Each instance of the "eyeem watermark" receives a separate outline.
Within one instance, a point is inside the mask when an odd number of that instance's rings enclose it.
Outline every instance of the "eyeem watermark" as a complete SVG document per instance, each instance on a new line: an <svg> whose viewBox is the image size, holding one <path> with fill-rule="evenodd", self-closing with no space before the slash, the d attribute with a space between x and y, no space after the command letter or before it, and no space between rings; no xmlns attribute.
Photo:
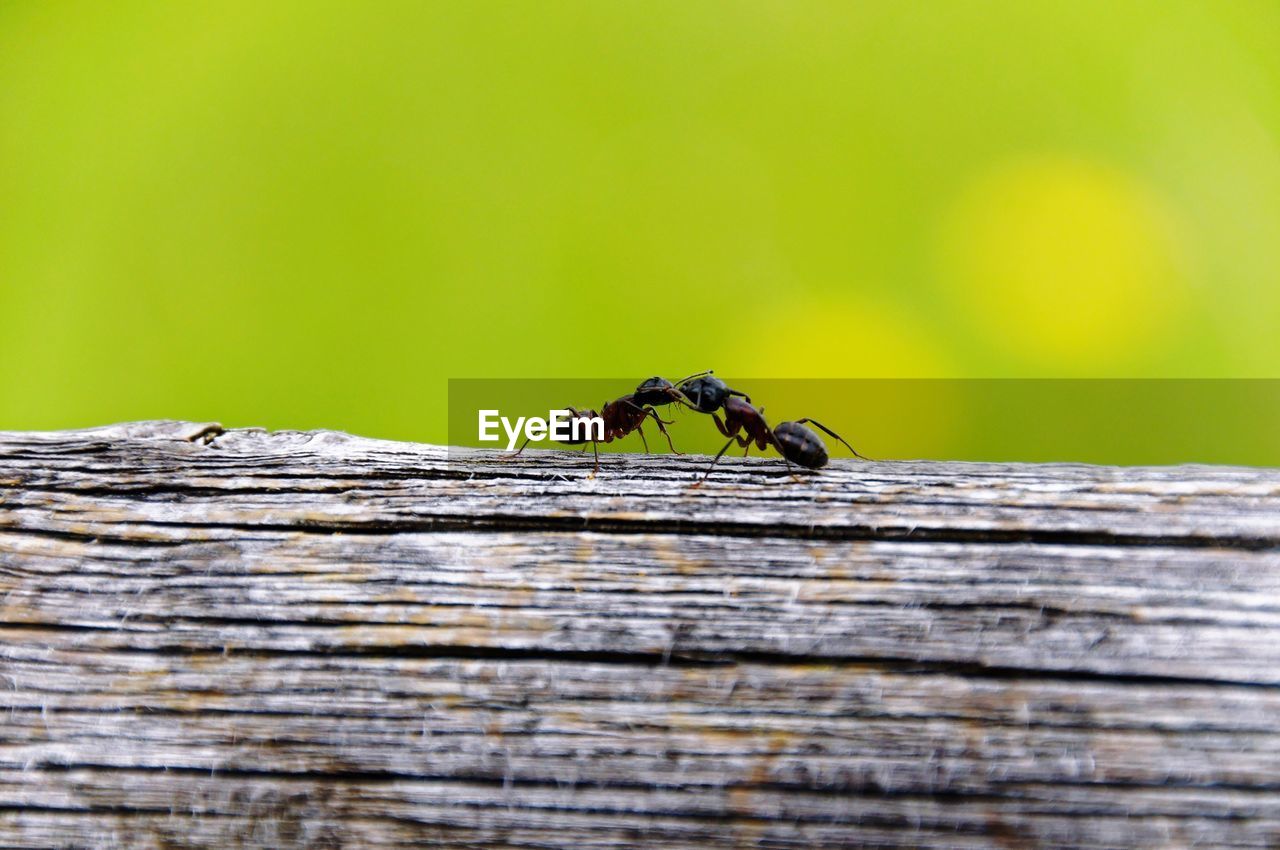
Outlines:
<svg viewBox="0 0 1280 850"><path fill-rule="evenodd" d="M478 441L483 442L499 442L502 436L497 432L499 424L507 436L507 451L514 450L519 439L523 434L526 442L538 442L548 439L562 443L579 444L589 442L602 442L604 438L604 420L590 411L575 411L571 409L551 410L547 418L535 417L517 417L514 423L495 409L480 409L478 413Z"/></svg>

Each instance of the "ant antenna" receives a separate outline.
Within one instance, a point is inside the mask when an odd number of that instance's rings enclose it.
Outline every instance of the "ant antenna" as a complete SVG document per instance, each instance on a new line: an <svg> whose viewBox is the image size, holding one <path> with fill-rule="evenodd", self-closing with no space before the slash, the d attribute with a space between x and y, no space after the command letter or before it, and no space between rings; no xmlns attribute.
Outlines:
<svg viewBox="0 0 1280 850"><path fill-rule="evenodd" d="M871 459L860 454L846 441L833 431L816 420L809 418L797 420L797 424L803 424L808 423L817 427L846 446L855 457L864 460L871 461Z"/></svg>

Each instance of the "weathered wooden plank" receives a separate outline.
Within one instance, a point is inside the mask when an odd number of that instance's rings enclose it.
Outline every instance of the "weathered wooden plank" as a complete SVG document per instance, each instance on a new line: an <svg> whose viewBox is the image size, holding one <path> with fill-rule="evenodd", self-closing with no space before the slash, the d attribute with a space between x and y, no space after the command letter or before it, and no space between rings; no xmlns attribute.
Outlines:
<svg viewBox="0 0 1280 850"><path fill-rule="evenodd" d="M1280 782L1280 766L1266 746L1276 739L1276 695L1253 699L1248 690L951 676L893 671L874 665L752 665L658 668L630 665L579 664L578 678L553 662L424 660L369 664L367 659L300 663L298 658L228 661L213 657L106 666L80 651L81 660L15 664L5 705L13 738L0 746L5 764L69 764L89 753L100 768L261 770L263 750L270 750L272 771L325 773L339 763L348 771L405 775L474 776L542 782L708 786L766 784L811 790L918 791L945 777L952 792L1061 780L1069 762L1074 781L1134 785L1272 785ZM228 692L210 692L210 681L221 682ZM1000 764L998 781L985 771Z"/></svg>
<svg viewBox="0 0 1280 850"><path fill-rule="evenodd" d="M701 487L692 487L707 460L666 455L608 457L601 476L587 477L593 461L572 452L528 452L516 459L471 451L361 439L331 432L302 433L218 432L211 426L160 423L88 431L70 448L57 437L15 435L2 448L7 480L21 483L21 500L13 496L8 511L30 530L135 536L139 539L200 539L201 529L282 526L315 530L428 530L442 527L531 526L620 530L742 530L758 536L985 539L1086 540L1092 535L1104 542L1160 538L1192 544L1273 547L1280 541L1280 475L1273 470L1220 467L1109 468L1080 465L1028 465L914 462L880 463L842 462L795 483L777 459L736 460ZM139 455L134 440L147 444L148 452ZM124 505L137 513L115 514Z"/></svg>
<svg viewBox="0 0 1280 850"><path fill-rule="evenodd" d="M691 486L704 459L609 456L599 476L575 453L527 453L518 460L333 434L239 432L185 423L143 423L82 432L0 435L0 846L398 846L429 841L466 846L1137 846L1275 846L1280 831L1280 471L1208 467L1127 469L1080 466L844 462L796 482L775 460L734 461L702 487Z"/></svg>
<svg viewBox="0 0 1280 850"><path fill-rule="evenodd" d="M501 651L622 654L653 657L729 653L836 659L867 657L1001 667L1270 683L1280 682L1280 642L1268 640L1280 619L1280 553L1194 549L1016 544L814 541L706 535L503 532L308 535L264 530L242 539L147 547L148 569L139 570L128 545L5 533L0 539L15 557L0 613L10 626L81 627L78 644L102 649L324 651L455 647Z"/></svg>
<svg viewBox="0 0 1280 850"><path fill-rule="evenodd" d="M1173 802L1152 791L1081 798L1068 788L1050 798L1033 790L1021 800L846 795L835 812L828 798L749 790L686 791L512 786L403 780L283 779L261 777L130 774L130 790L103 786L101 774L72 770L40 784L38 801L62 802L63 808L32 806L16 812L0 812L0 828L23 837L18 846L34 847L69 842L99 846L187 847L260 846L404 846L418 842L437 842L452 846L550 848L574 843L589 847L655 845L685 848L760 846L905 846L931 848L1007 846L1177 846L1264 847L1273 841L1280 822L1239 792L1191 791ZM1205 816L1149 814L1164 808L1184 809L1188 799L1205 810ZM1085 817L1054 813L1064 801L1078 808L1100 806Z"/></svg>

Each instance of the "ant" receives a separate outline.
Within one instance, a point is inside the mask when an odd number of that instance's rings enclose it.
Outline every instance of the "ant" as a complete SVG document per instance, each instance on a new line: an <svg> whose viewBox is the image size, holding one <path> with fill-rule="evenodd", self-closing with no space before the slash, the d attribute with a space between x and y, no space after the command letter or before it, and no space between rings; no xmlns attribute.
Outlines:
<svg viewBox="0 0 1280 850"><path fill-rule="evenodd" d="M592 431L591 421L601 416L594 410L581 410L571 407L566 407L571 417L569 425L571 438L566 440L558 441L566 445L582 445L585 452L587 442L591 444L595 455L595 467L592 473L593 477L599 469L598 441L589 438L575 439L571 437L579 431L573 427L575 422L582 422L581 433L590 435ZM513 459L522 453L532 439L527 437L520 449L508 457ZM606 443L611 440L606 429L605 439Z"/></svg>
<svg viewBox="0 0 1280 850"><path fill-rule="evenodd" d="M855 457L868 461L840 436L816 420L809 418L781 423L771 430L763 415L763 409L758 410L745 400L730 396L723 399L724 422L715 411L711 414L718 428L729 440L716 456L700 481L705 481L717 462L734 442L745 448L744 458L754 443L760 451L771 445L784 457L789 471L792 463L811 469L821 468L829 462L829 456L825 445L817 434L805 424L811 424L845 445Z"/></svg>
<svg viewBox="0 0 1280 850"><path fill-rule="evenodd" d="M675 454L682 454L675 449L669 434L664 426L673 422L661 418L654 409L654 405L667 405L677 402L688 405L688 399L671 382L655 377L644 381L635 392L604 404L599 411L567 408L573 420L588 420L600 418L604 425L602 440L587 439L558 441L568 445L576 445L590 443L595 454L595 465L592 476L599 471L598 442L609 443L616 439L620 439L635 431L640 435L645 452L649 451L642 425L651 417ZM518 456L531 441L528 437L513 457ZM591 434L590 424L586 424L585 432Z"/></svg>

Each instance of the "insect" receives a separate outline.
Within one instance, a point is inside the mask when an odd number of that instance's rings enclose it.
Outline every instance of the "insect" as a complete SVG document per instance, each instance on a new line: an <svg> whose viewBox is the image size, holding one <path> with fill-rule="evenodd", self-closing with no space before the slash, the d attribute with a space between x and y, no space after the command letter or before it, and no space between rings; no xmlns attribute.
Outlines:
<svg viewBox="0 0 1280 850"><path fill-rule="evenodd" d="M651 418L666 439L673 453L680 454L675 448L665 426L673 422L661 418L654 408L654 404L663 405L675 402L688 403L681 392L663 378L651 378L640 385L635 392L604 404L599 411L567 408L573 420L590 420L598 417L603 423L603 433L601 439L583 439L558 441L566 445L583 445L584 452L587 443L591 444L596 457L593 475L599 471L598 443L609 443L635 432L640 435L645 451L649 451L642 425ZM520 448L512 457L518 456L527 446L531 439L527 438ZM589 425L583 431L590 435L591 429Z"/></svg>
<svg viewBox="0 0 1280 850"><path fill-rule="evenodd" d="M772 445L783 457L789 468L792 463L811 469L821 468L829 462L829 454L821 439L808 425L812 425L844 444L854 456L866 460L846 441L836 433L812 418L783 422L771 430L764 417L764 410L753 407L749 401L730 396L723 399L722 406L724 414L723 422L716 412L711 413L717 427L729 440L716 456L699 483L707 478L717 462L734 442L745 448L744 457L753 444L761 451Z"/></svg>
<svg viewBox="0 0 1280 850"><path fill-rule="evenodd" d="M592 433L591 421L601 416L594 410L581 410L571 407L566 408L570 415L570 435L578 433L589 435ZM582 445L585 452L586 444L590 443L595 453L595 468L592 474L599 471L599 458L597 445L598 441L587 437L576 439L572 438L558 441L566 445ZM532 439L528 437L516 452L508 457L513 459L521 454ZM583 427L579 430L573 430L572 425L575 420L583 423Z"/></svg>

